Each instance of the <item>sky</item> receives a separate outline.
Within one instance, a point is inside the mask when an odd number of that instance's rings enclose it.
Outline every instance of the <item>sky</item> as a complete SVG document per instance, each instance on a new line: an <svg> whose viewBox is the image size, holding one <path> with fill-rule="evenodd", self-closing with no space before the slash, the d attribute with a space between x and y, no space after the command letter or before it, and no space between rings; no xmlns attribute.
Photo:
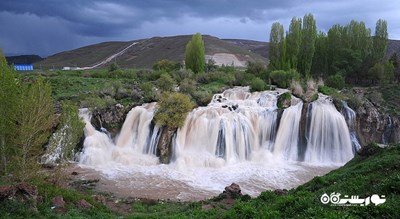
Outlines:
<svg viewBox="0 0 400 219"><path fill-rule="evenodd" d="M6 55L35 54L45 57L56 53L81 47L87 45L108 41L128 41L159 36L189 35L199 32L225 39L245 39L261 41L268 41L271 24L279 21L287 31L291 17L302 17L308 13L313 13L318 29L325 32L334 24L347 25L351 20L364 21L373 34L377 19L385 19L388 23L389 39L400 39L400 4L398 0L117 0L113 1L109 0L0 0L0 47Z"/></svg>

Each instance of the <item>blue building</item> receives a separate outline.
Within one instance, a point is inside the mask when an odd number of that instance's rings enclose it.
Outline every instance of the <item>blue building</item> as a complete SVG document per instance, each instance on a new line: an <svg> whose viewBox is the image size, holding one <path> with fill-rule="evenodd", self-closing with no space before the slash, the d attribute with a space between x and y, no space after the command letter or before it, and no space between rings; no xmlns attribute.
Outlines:
<svg viewBox="0 0 400 219"><path fill-rule="evenodd" d="M28 71L33 70L33 65L31 64L15 64L14 67L15 70L20 71Z"/></svg>

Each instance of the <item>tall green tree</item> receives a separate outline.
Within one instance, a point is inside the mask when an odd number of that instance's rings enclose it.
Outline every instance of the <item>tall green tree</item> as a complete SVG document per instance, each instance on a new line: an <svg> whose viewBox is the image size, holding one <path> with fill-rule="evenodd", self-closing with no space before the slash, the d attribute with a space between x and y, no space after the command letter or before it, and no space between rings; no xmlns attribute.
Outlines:
<svg viewBox="0 0 400 219"><path fill-rule="evenodd" d="M204 43L202 39L202 37L200 33L196 33L198 34L193 35L191 41L186 45L185 58L185 63L186 69L190 69L195 73L204 72L205 68L205 52Z"/></svg>
<svg viewBox="0 0 400 219"><path fill-rule="evenodd" d="M375 35L373 39L373 57L375 61L379 61L384 58L384 57L386 53L388 41L387 23L385 20L379 19L376 24L375 31Z"/></svg>
<svg viewBox="0 0 400 219"><path fill-rule="evenodd" d="M38 78L35 82L23 88L20 96L21 100L17 112L17 120L18 128L15 134L15 156L13 156L13 164L14 174L19 180L24 181L36 175L37 173L39 159L42 154L42 146L48 139L51 133L51 130L54 124L54 115L53 104L51 94L51 88L49 84L45 83L42 78Z"/></svg>
<svg viewBox="0 0 400 219"><path fill-rule="evenodd" d="M16 111L17 113L19 99L18 98L18 85L17 76L12 67L8 65L4 56L0 48L0 160L0 175L4 175L8 173L8 168L9 157L12 152L12 142L14 133L16 129L16 122L17 116Z"/></svg>
<svg viewBox="0 0 400 219"><path fill-rule="evenodd" d="M289 68L296 69L297 69L298 65L298 55L300 50L301 40L301 25L302 21L301 18L299 18L293 17L290 24L288 34L287 32L286 39L286 57L288 62Z"/></svg>
<svg viewBox="0 0 400 219"><path fill-rule="evenodd" d="M315 50L315 43L317 36L316 22L312 14L308 14L304 16L303 20L302 35L302 39L300 48L299 59L299 71L305 76L309 78L312 64L312 62Z"/></svg>
<svg viewBox="0 0 400 219"><path fill-rule="evenodd" d="M311 74L316 78L320 77L325 78L327 77L328 73L328 40L327 36L324 32L320 32L317 37L315 45L315 53L313 58Z"/></svg>
<svg viewBox="0 0 400 219"><path fill-rule="evenodd" d="M270 69L276 70L284 68L283 67L283 63L285 59L285 45L284 30L283 26L278 22L276 22L272 24L270 35L269 48L269 57L270 61L269 65Z"/></svg>

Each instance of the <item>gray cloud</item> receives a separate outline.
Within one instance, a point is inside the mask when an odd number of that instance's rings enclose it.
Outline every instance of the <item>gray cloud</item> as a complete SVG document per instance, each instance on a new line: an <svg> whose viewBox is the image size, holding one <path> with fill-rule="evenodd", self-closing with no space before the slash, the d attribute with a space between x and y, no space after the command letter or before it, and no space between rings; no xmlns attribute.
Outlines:
<svg viewBox="0 0 400 219"><path fill-rule="evenodd" d="M271 23L278 20L287 28L291 18L295 16L300 17L309 12L314 14L319 29L327 30L335 23L345 24L353 19L366 22L367 26L373 30L376 20L380 18L387 19L389 26L389 33L391 38L400 39L398 19L400 21L400 6L396 1L382 0L340 0L336 1L320 0L299 1L293 0L178 0L118 0L114 1L108 0L55 0L51 1L45 0L1 0L0 5L0 23L2 30L0 37L0 46L7 53L35 53L43 56L97 42L113 40L131 40L155 36L163 36L185 34L191 34L195 32L214 35L223 38L242 38L267 41Z"/></svg>

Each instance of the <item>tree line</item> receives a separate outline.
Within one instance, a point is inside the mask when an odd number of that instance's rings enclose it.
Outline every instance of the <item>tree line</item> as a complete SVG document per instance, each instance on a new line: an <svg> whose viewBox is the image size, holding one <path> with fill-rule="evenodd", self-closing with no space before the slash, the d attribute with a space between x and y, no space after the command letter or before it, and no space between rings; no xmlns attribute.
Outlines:
<svg viewBox="0 0 400 219"><path fill-rule="evenodd" d="M307 14L302 18L304 19L293 17L289 26L289 30L285 33L283 26L278 22L273 23L271 28L269 50L270 58L269 69L286 71L293 69L299 72L303 77L308 78L312 77L316 78L331 79L335 77L345 79L347 83L356 84L375 84L379 82L389 82L393 80L394 76L394 70L397 64L396 58L387 59L385 58L388 42L387 21L380 19L376 22L375 32L373 36L371 34L371 29L367 28L364 22L360 22L353 20L348 24L343 26L339 24L334 25L329 29L327 33L317 30L316 21L312 14Z"/></svg>

